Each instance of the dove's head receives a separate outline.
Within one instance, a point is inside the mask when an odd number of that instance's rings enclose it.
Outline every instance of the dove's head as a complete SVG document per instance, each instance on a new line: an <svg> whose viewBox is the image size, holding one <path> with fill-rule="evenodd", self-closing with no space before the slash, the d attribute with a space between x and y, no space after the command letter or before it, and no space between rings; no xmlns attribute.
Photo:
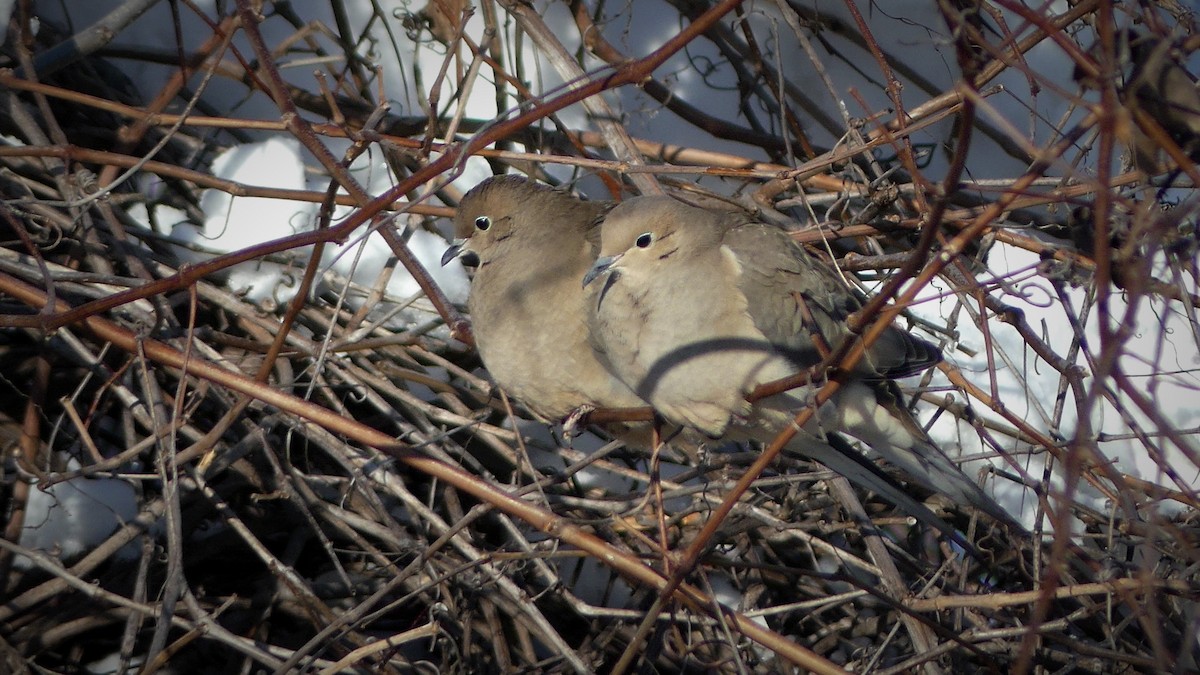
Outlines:
<svg viewBox="0 0 1200 675"><path fill-rule="evenodd" d="M557 237L567 240L579 239L595 226L608 205L604 202L589 202L577 198L565 191L542 185L517 175L504 175L489 178L468 191L459 205L454 219L455 241L442 257L442 264L460 256L466 266L481 267L515 250L542 250Z"/></svg>
<svg viewBox="0 0 1200 675"><path fill-rule="evenodd" d="M720 245L723 230L721 217L704 209L686 204L666 196L650 196L626 200L609 212L602 224L600 255L583 280L586 285L599 276L623 270L635 270L652 274L654 270L709 251Z"/></svg>

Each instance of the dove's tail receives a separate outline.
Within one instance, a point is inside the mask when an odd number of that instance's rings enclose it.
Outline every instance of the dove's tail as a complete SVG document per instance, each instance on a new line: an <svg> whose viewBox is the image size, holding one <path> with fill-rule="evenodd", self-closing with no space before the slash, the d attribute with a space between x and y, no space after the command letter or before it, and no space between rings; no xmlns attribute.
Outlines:
<svg viewBox="0 0 1200 675"><path fill-rule="evenodd" d="M962 471L941 449L934 445L892 394L861 383L851 383L838 392L836 400L837 430L863 441L882 457L902 469L913 479L930 490L944 495L956 502L973 506L1001 523L1023 530L1014 518Z"/></svg>
<svg viewBox="0 0 1200 675"><path fill-rule="evenodd" d="M797 435L784 449L785 454L798 455L806 459L817 461L862 488L874 492L920 522L941 532L978 560L985 560L975 547L967 541L965 536L919 501L907 493L903 488L871 461L854 450L843 440L836 437L831 438L832 444L824 442L808 434Z"/></svg>

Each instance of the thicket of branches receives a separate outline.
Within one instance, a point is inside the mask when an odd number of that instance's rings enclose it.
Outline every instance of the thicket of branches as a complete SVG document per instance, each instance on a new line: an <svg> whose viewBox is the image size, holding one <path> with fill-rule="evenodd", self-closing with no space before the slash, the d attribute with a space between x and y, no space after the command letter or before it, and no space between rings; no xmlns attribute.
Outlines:
<svg viewBox="0 0 1200 675"><path fill-rule="evenodd" d="M5 444L0 636L6 672L74 672L106 656L112 668L185 672L684 672L838 672L1184 672L1197 667L1196 443L1174 397L1196 395L1196 235L1200 100L1186 69L1198 59L1194 17L1176 3L943 2L924 15L929 50L884 50L879 33L912 29L912 20L862 2L816 11L810 2L663 2L650 15L637 5L435 1L423 9L238 1L205 16L210 37L164 53L120 40L145 2L128 1L97 27L31 19L36 3L18 2L3 51L0 167L0 423ZM910 385L925 421L955 421L961 441L947 451L1000 460L982 479L1030 503L1030 533L1012 532L929 497L983 554L976 560L879 499L812 465L726 449L659 465L643 451L552 435L490 385L469 342L468 320L426 279L431 321L404 328L374 319L401 299L354 287L365 309L348 308L321 270L319 248L378 227L399 261L392 273L423 273L405 246L404 226L443 227L462 190L447 184L471 158L552 181L586 176L596 199L669 188L710 190L783 224L878 295L859 325L939 291L939 310L896 319L942 341L949 357L935 375ZM321 207L314 230L182 266L161 228L130 216L136 204L171 204L199 222L200 190L313 201ZM137 512L96 548L70 559L20 545L30 496L57 483L114 478L135 486ZM287 194L212 177L207 164L220 148L276 134L298 138L328 189ZM264 308L224 289L218 272L237 262L267 259L292 265L302 291L290 305ZM388 163L396 188L372 196L346 167L364 153ZM377 64L388 53L403 62L419 108L396 105ZM124 73L141 61L177 71L160 91L144 91ZM187 1L163 3L166 33L204 24ZM667 39L645 50L621 34L653 16ZM495 91L497 119L473 119L462 103L478 90ZM691 142L639 136L649 115L670 120ZM1029 59L1053 50L1072 73L1038 71ZM1030 252L1035 263L1012 269L998 250ZM271 101L272 116L242 114L245 100ZM1124 463L1140 454L1160 466L1157 477ZM213 81L235 96L204 97ZM930 77L930 52L949 76ZM440 71L420 68L441 54Z"/></svg>

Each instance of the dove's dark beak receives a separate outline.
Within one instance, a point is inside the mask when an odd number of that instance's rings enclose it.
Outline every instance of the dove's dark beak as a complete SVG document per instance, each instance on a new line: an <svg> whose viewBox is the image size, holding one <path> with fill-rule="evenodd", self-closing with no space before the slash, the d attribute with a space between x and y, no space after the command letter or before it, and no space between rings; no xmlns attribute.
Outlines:
<svg viewBox="0 0 1200 675"><path fill-rule="evenodd" d="M467 240L463 239L458 239L453 241L450 247L446 250L441 258L441 265L444 266L456 258L461 258L462 264L469 267L477 267L479 263L478 256L472 251L464 249Z"/></svg>
<svg viewBox="0 0 1200 675"><path fill-rule="evenodd" d="M608 272L612 265L620 259L621 255L607 256L598 258L583 278L582 284L585 288L598 277Z"/></svg>

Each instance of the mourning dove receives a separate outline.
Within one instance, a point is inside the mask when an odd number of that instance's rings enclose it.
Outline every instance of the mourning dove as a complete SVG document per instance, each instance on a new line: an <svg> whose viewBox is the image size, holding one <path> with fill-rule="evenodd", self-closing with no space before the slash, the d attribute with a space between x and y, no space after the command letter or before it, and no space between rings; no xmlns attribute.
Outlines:
<svg viewBox="0 0 1200 675"><path fill-rule="evenodd" d="M1131 34L1129 38L1133 70L1120 95L1127 106L1139 108L1163 128L1178 145L1195 159L1195 153L1200 150L1200 84L1195 76L1186 68L1182 50L1171 41L1152 35Z"/></svg>
<svg viewBox="0 0 1200 675"><path fill-rule="evenodd" d="M580 409L640 407L647 405L598 361L588 341L584 290L579 281L596 258L599 242L599 220L612 203L584 201L564 192L510 174L487 179L470 190L462 199L454 219L456 242L443 254L443 264L456 257L477 268L472 281L468 304L476 345L484 364L497 384L532 412L549 421L559 421Z"/></svg>
<svg viewBox="0 0 1200 675"><path fill-rule="evenodd" d="M1117 65L1124 71L1118 92L1123 108L1118 111L1117 131L1131 146L1137 166L1148 173L1156 173L1161 170L1159 159L1162 148L1160 141L1148 135L1143 125L1152 121L1192 160L1200 159L1200 84L1187 67L1187 46L1166 36L1126 29L1117 33L1115 43ZM1103 89L1103 79L1092 74L1083 62L1074 69L1074 77L1082 85L1091 89ZM1103 63L1101 41L1097 40L1087 51L1095 66ZM1178 168L1164 184L1169 186L1178 174Z"/></svg>
<svg viewBox="0 0 1200 675"><path fill-rule="evenodd" d="M830 269L809 255L778 228L749 220L745 215L696 208L667 197L641 197L625 201L608 213L603 224L601 254L583 280L589 291L589 321L593 344L617 375L668 420L694 428L713 438L746 436L769 441L807 404L802 392L792 391L749 404L744 397L759 385L790 376L821 361L822 350L813 340L814 333L833 348L850 332L845 323L849 314L862 306ZM844 384L788 446L889 499L929 523L929 511L883 478L878 470L841 441L831 447L822 432L841 431L859 439L927 487L959 503L970 503L1010 525L1012 518L935 447L886 389L891 379L921 372L941 360L938 347L891 326L870 348ZM946 532L944 522L930 523Z"/></svg>

